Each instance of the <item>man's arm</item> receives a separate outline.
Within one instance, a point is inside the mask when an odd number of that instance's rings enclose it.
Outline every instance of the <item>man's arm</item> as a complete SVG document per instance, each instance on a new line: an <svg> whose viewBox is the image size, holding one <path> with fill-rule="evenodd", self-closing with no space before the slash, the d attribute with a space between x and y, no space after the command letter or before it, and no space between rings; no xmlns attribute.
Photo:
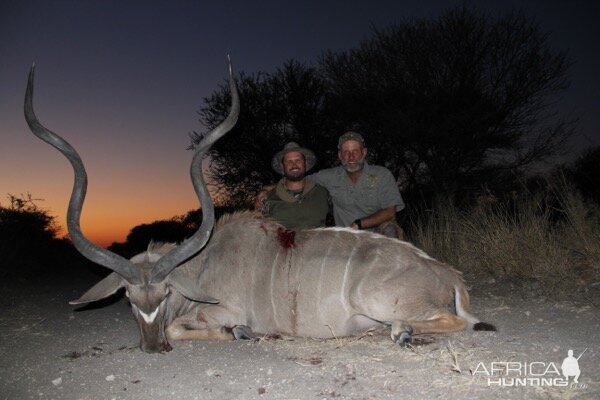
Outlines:
<svg viewBox="0 0 600 400"><path fill-rule="evenodd" d="M370 215L355 221L351 226L352 228L357 229L367 229L372 228L378 226L383 223L395 219L396 205L392 205L392 206L382 209Z"/></svg>

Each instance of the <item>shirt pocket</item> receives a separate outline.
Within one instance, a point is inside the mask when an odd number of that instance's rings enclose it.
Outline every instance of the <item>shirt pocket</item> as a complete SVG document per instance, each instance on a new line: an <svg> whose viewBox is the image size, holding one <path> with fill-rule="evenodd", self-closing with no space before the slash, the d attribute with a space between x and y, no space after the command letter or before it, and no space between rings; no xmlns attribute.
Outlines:
<svg viewBox="0 0 600 400"><path fill-rule="evenodd" d="M370 187L362 187L357 193L358 198L357 201L362 205L364 209L370 213L376 212L381 208L380 201L379 197L376 190Z"/></svg>
<svg viewBox="0 0 600 400"><path fill-rule="evenodd" d="M347 205L355 203L344 186L337 184L328 186L328 190L334 204L343 205Z"/></svg>

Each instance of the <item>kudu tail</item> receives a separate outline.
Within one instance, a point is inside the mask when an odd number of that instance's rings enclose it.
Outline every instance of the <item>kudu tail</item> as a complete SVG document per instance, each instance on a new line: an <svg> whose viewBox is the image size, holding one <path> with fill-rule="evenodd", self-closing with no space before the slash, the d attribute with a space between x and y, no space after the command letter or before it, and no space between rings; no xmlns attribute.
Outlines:
<svg viewBox="0 0 600 400"><path fill-rule="evenodd" d="M494 325L484 322L482 322L476 317L470 313L470 304L469 295L466 289L462 286L455 286L455 306L456 314L461 317L467 320L470 328L476 331L496 331L496 327Z"/></svg>

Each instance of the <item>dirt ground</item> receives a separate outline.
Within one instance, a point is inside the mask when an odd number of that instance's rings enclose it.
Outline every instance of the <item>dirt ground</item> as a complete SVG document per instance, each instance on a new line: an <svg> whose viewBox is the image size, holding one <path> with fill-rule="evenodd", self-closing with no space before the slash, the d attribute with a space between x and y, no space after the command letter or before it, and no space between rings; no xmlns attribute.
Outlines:
<svg viewBox="0 0 600 400"><path fill-rule="evenodd" d="M78 311L67 303L81 294L99 278L88 272L81 272L76 279L35 277L3 280L0 298L0 399L381 399L431 399L440 398L463 399L600 399L600 299L579 295L576 300L556 300L536 294L535 288L513 286L491 281L478 283L472 290L474 312L483 320L497 325L499 332L462 332L421 338L412 348L402 349L393 344L387 333L370 332L361 337L324 340L289 338L251 342L175 342L173 351L163 354L147 354L139 351L136 326L126 301L121 297L102 307ZM578 383L560 376L561 365L570 348L577 357L581 373Z"/></svg>

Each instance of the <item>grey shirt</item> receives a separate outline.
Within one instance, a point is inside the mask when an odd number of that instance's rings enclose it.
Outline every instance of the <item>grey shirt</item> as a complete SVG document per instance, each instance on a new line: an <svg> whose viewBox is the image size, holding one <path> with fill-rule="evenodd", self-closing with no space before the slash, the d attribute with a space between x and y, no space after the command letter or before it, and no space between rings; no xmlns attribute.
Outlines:
<svg viewBox="0 0 600 400"><path fill-rule="evenodd" d="M329 191L333 205L333 212L336 226L350 226L356 219L365 217L390 206L396 206L396 211L402 210L405 206L394 177L388 169L380 166L370 165L365 162L363 172L354 187L344 168L340 166L322 170L307 177L325 188Z"/></svg>

